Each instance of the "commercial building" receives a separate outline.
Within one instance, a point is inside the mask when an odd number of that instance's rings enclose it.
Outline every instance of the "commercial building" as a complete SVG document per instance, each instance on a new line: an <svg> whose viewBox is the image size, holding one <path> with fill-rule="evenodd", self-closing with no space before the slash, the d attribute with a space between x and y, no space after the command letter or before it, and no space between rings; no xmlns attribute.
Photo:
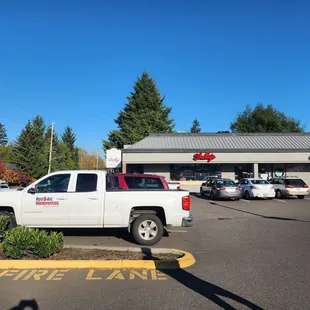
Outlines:
<svg viewBox="0 0 310 310"><path fill-rule="evenodd" d="M167 181L178 181L182 183L182 188L197 191L203 180L210 176L214 176L239 180L245 177L260 177L266 179L276 176L293 176L302 178L310 186L310 133L285 133L251 134L227 133L223 134L215 133L201 134L152 134L132 146L125 146L122 152L122 166L123 172L149 173L163 175Z"/></svg>

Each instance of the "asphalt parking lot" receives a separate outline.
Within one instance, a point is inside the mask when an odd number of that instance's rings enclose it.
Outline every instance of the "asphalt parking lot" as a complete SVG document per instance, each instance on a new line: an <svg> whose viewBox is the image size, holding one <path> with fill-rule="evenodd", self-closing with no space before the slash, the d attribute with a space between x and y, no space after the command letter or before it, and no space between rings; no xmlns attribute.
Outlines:
<svg viewBox="0 0 310 310"><path fill-rule="evenodd" d="M197 196L192 196L192 212L195 219L194 226L186 230L179 230L162 239L156 247L177 248L191 252L196 257L196 264L185 270L172 271L156 269L156 273L140 270L136 273L129 270L65 270L17 271L11 272L0 270L1 293L0 298L1 309L23 309L19 302L29 303L31 309L120 309L126 307L131 309L151 307L157 309L308 309L310 304L309 286L310 278L310 198L303 200L293 199L269 200L213 201ZM71 230L65 232L66 245L74 244L120 246L135 246L125 232L115 235L114 231L93 230L89 231Z"/></svg>

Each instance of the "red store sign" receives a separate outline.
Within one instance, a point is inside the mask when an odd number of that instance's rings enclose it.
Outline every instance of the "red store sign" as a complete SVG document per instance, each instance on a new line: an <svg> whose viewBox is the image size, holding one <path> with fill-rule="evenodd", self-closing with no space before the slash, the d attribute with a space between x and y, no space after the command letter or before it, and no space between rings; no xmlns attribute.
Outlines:
<svg viewBox="0 0 310 310"><path fill-rule="evenodd" d="M215 159L216 157L215 155L210 153L211 152L208 152L204 154L202 153L197 153L193 155L193 160L196 161L204 160L208 162L209 162Z"/></svg>

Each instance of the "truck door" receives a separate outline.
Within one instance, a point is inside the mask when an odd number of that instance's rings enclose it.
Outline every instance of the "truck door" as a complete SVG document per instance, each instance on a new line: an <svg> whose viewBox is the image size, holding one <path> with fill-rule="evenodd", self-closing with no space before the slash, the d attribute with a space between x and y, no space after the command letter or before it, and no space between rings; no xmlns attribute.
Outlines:
<svg viewBox="0 0 310 310"><path fill-rule="evenodd" d="M32 191L25 192L22 198L22 217L23 225L38 227L51 227L68 226L69 222L69 207L71 195L70 190L71 184L73 179L70 173L59 173L57 174L50 175L34 184L34 187Z"/></svg>
<svg viewBox="0 0 310 310"><path fill-rule="evenodd" d="M70 205L69 216L69 220L70 226L79 227L92 227L90 226L98 227L103 225L103 190L104 184L100 173L86 172L82 172L76 174L75 186L72 203Z"/></svg>

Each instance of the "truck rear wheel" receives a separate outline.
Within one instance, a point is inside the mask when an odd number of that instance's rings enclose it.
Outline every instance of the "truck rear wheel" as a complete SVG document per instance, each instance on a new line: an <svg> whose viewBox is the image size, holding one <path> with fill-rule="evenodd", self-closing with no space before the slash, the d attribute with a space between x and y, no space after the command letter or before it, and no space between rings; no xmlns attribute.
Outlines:
<svg viewBox="0 0 310 310"><path fill-rule="evenodd" d="M141 215L133 222L132 227L132 234L134 239L138 244L143 245L149 246L154 245L160 241L163 235L164 229L163 223L161 221L156 215L150 214L143 214L145 215Z"/></svg>

